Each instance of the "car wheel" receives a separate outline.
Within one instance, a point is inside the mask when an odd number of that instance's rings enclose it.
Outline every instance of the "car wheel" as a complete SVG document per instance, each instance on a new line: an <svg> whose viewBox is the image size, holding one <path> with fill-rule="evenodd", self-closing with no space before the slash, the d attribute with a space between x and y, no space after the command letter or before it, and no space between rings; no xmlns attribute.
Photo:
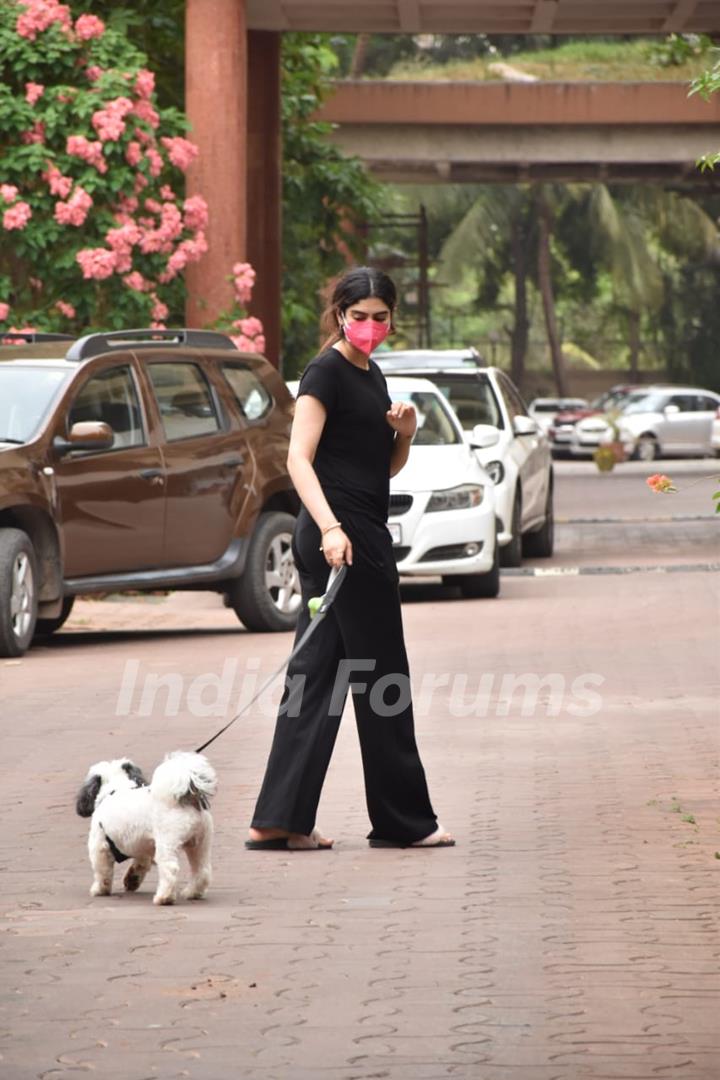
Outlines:
<svg viewBox="0 0 720 1080"><path fill-rule="evenodd" d="M658 456L659 450L656 438L648 434L639 436L633 455L633 459L648 463L655 460Z"/></svg>
<svg viewBox="0 0 720 1080"><path fill-rule="evenodd" d="M516 489L513 506L511 526L512 541L500 549L500 565L504 567L520 567L522 559L522 535L521 531L522 511L521 492Z"/></svg>
<svg viewBox="0 0 720 1080"><path fill-rule="evenodd" d="M33 546L27 534L20 530L10 528L0 531L0 657L21 657L28 649L32 640L37 616L38 595L36 558Z"/></svg>
<svg viewBox="0 0 720 1080"><path fill-rule="evenodd" d="M229 593L229 603L248 630L261 632L290 630L295 627L302 602L299 579L293 558L291 544L295 518L287 513L269 512L260 515L251 540L243 575L234 584Z"/></svg>
<svg viewBox="0 0 720 1080"><path fill-rule="evenodd" d="M554 498L553 483L551 478L549 485L545 511L545 521L539 530L525 534L522 541L522 553L524 557L547 558L552 557L554 546Z"/></svg>
<svg viewBox="0 0 720 1080"><path fill-rule="evenodd" d="M58 616L51 618L38 618L35 627L35 637L42 636L47 636L52 634L62 627L71 613L75 602L75 597L66 597L63 599L61 611Z"/></svg>
<svg viewBox="0 0 720 1080"><path fill-rule="evenodd" d="M493 565L490 571L483 574L467 575L461 575L454 578L453 583L459 586L464 597L469 599L480 598L494 598L499 595L500 587L500 567L499 548L496 541Z"/></svg>

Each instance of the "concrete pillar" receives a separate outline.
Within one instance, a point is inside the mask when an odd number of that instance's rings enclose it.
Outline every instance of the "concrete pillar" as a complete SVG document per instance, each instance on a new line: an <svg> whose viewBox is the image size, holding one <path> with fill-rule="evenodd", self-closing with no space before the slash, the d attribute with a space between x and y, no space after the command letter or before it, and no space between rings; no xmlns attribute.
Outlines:
<svg viewBox="0 0 720 1080"><path fill-rule="evenodd" d="M258 273L250 309L262 321L265 329L267 359L278 366L281 346L282 224L281 66L281 35L275 32L251 31L248 35L248 103L247 256Z"/></svg>
<svg viewBox="0 0 720 1080"><path fill-rule="evenodd" d="M245 0L186 0L186 108L192 128L189 137L199 146L200 155L187 174L187 194L200 193L207 199L210 209L210 220L207 232L209 251L200 264L190 265L187 272L188 295L187 318L189 326L205 326L232 302L232 285L226 280L234 263L246 259L247 90L247 44Z"/></svg>

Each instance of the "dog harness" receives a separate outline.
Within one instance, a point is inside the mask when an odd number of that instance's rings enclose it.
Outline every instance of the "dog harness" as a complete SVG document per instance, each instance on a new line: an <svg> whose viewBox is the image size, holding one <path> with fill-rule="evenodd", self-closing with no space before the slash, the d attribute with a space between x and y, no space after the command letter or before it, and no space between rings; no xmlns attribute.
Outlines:
<svg viewBox="0 0 720 1080"><path fill-rule="evenodd" d="M102 824L100 822L100 827L107 842L111 853L116 863L121 863L129 859L130 856L122 852L107 833Z"/></svg>

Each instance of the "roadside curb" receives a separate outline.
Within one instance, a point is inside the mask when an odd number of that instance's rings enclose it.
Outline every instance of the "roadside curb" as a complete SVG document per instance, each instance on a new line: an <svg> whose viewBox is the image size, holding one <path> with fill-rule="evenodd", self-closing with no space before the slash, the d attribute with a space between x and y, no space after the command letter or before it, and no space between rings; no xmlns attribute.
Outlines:
<svg viewBox="0 0 720 1080"><path fill-rule="evenodd" d="M630 524L645 524L652 525L660 523L690 522L701 521L720 521L720 517L713 514L698 514L692 515L680 514L657 517L561 517L555 516L555 523L564 525L585 524L615 524L619 525Z"/></svg>
<svg viewBox="0 0 720 1080"><path fill-rule="evenodd" d="M690 564L662 564L619 566L586 566L541 568L533 567L508 568L501 570L501 577L552 577L602 575L617 575L639 573L676 573L699 572L715 572L720 571L720 563L692 563Z"/></svg>

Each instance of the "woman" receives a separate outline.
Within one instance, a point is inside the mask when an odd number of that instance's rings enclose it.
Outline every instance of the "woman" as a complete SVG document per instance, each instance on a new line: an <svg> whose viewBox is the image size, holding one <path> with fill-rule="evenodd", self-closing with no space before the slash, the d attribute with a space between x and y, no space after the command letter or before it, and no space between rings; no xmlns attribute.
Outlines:
<svg viewBox="0 0 720 1080"><path fill-rule="evenodd" d="M299 638L309 624L308 600L325 592L329 568L349 564L346 576L327 615L288 672L288 685L305 676L298 708L292 708L285 690L266 771L246 846L255 849L320 850L333 846L315 827L316 812L348 688L351 682L362 756L372 846L452 846L455 841L438 824L429 799L424 772L416 747L396 567L387 521L390 477L405 465L417 425L413 406L390 401L384 376L369 355L392 329L396 290L388 276L375 269L361 268L348 272L337 284L323 322L329 333L328 344L306 369L299 384L287 466L302 503L293 538L293 553L300 577L303 605L297 632Z"/></svg>

